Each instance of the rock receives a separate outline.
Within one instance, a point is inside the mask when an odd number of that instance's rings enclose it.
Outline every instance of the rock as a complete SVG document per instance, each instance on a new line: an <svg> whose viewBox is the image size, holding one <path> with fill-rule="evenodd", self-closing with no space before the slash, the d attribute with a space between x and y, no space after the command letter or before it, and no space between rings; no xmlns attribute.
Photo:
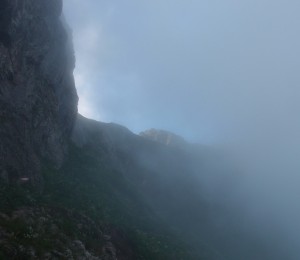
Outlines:
<svg viewBox="0 0 300 260"><path fill-rule="evenodd" d="M176 147L181 147L187 145L187 142L181 137L175 134L168 131L162 130L153 129L149 129L140 133L139 135L148 139L154 141L161 143L165 145Z"/></svg>
<svg viewBox="0 0 300 260"><path fill-rule="evenodd" d="M26 177L26 181L33 183L40 183L39 171L42 159L53 163L57 168L61 165L67 152L67 145L77 112L77 103L78 99L74 83L73 72L75 62L73 50L61 20L62 0L2 0L0 4L0 177L2 181L11 182L24 182L22 178Z"/></svg>

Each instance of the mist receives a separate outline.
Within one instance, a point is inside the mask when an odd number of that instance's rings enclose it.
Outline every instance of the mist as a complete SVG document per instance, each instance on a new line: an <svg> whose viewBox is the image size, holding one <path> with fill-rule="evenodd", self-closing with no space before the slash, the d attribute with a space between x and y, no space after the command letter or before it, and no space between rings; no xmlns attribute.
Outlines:
<svg viewBox="0 0 300 260"><path fill-rule="evenodd" d="M75 78L79 96L79 112L88 117L105 122L114 122L124 125L136 133L149 128L166 129L182 136L187 140L210 146L224 153L240 171L235 181L234 197L238 198L237 203L244 209L250 229L259 227L261 233L278 233L273 228L278 228L284 249L290 252L291 259L300 259L300 253L297 249L300 239L300 207L297 200L300 196L299 186L300 180L300 119L299 115L300 81L298 70L300 66L300 22L298 12L300 5L298 1L268 0L228 1L191 1L168 0L141 1L133 0L125 2L87 0L83 2L78 0L64 0L64 14L73 31L76 62Z"/></svg>

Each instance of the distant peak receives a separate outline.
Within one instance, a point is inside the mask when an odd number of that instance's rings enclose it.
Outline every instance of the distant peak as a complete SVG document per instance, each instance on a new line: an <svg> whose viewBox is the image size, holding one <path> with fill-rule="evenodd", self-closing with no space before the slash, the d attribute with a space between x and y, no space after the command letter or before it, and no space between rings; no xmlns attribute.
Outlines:
<svg viewBox="0 0 300 260"><path fill-rule="evenodd" d="M186 144L186 141L180 136L168 131L164 130L153 129L149 129L139 133L139 135L148 139L154 141L170 146L181 146Z"/></svg>

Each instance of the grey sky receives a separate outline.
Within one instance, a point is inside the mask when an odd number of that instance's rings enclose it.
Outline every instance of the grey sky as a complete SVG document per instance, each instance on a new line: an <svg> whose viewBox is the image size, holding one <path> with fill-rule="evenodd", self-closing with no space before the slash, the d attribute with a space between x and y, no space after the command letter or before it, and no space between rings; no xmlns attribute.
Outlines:
<svg viewBox="0 0 300 260"><path fill-rule="evenodd" d="M161 0L141 1L65 0L65 13L70 24L73 29L77 62L75 74L80 100L80 111L88 116L104 121L113 121L124 125L136 132L150 127L165 128L201 142L212 141L217 138L231 137L232 133L240 135L254 123L263 123L268 120L268 126L288 119L299 120L295 106L298 100L300 75L297 71L300 67L299 52L300 41L298 12L300 5L298 1L286 1L252 0L244 1L230 0L198 1Z"/></svg>
<svg viewBox="0 0 300 260"><path fill-rule="evenodd" d="M295 198L299 197L300 147L300 1L291 0L135 0L64 0L65 15L74 32L74 41L77 61L75 76L80 100L79 111L85 115L102 121L117 122L136 132L152 127L170 130L190 140L195 140L201 143L221 143L235 154L236 159L248 173L245 178L245 190L252 190L247 195L254 204L260 201L260 210L275 211L279 219L289 220L287 229L294 230L295 241L299 241L300 228L298 224L300 217L300 206Z"/></svg>

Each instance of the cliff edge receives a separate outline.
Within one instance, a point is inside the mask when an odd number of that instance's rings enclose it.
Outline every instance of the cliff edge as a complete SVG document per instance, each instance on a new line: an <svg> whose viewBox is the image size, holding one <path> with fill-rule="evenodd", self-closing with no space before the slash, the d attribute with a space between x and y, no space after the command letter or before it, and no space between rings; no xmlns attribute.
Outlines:
<svg viewBox="0 0 300 260"><path fill-rule="evenodd" d="M2 0L0 4L0 178L6 182L11 183L26 179L33 183L39 181L39 170L41 160L48 160L59 168L67 152L67 143L76 117L78 100L73 77L73 71L75 64L74 53L67 33L63 26L61 17L62 9L62 0Z"/></svg>

